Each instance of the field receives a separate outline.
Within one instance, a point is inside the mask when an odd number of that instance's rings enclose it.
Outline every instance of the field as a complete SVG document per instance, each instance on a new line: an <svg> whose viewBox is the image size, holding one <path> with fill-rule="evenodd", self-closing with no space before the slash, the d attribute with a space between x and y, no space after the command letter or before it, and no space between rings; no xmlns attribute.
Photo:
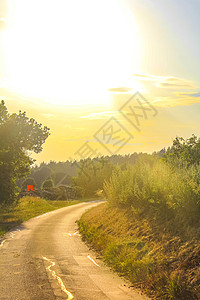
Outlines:
<svg viewBox="0 0 200 300"><path fill-rule="evenodd" d="M79 203L82 201L88 201L92 199L88 199L76 200L61 201L55 200L57 201L47 200L35 197L30 197L28 196L21 199L17 203L10 206L5 207L5 206L0 207L0 236L7 232L10 229L22 223L22 222L39 215L53 210L72 205Z"/></svg>

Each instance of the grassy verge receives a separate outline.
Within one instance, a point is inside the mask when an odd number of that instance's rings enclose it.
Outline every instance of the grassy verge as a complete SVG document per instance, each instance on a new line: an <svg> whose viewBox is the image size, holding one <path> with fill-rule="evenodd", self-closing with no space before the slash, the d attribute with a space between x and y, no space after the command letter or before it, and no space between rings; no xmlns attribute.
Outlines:
<svg viewBox="0 0 200 300"><path fill-rule="evenodd" d="M39 215L56 209L76 204L85 201L97 200L95 199L86 199L76 200L56 201L41 199L41 198L26 196L28 197L24 197L17 202L17 204L13 204L12 206L6 207L0 207L0 236L7 232L10 229L22 223L22 222Z"/></svg>
<svg viewBox="0 0 200 300"><path fill-rule="evenodd" d="M200 299L200 235L199 224L195 227L179 222L179 227L177 221L172 218L168 220L164 220L145 214L135 214L131 208L125 209L114 207L110 207L105 203L86 212L79 221L79 227L85 238L103 257L106 263L119 273L125 276L132 282L134 286L142 289L149 295L161 299Z"/></svg>

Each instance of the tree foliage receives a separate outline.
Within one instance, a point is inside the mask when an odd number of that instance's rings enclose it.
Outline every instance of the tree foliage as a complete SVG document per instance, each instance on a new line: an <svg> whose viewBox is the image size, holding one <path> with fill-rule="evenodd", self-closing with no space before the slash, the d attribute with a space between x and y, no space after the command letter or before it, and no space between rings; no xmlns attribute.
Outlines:
<svg viewBox="0 0 200 300"><path fill-rule="evenodd" d="M196 138L198 137L194 135L193 134L191 138L185 139L181 137L177 137L174 139L172 147L169 147L164 155L164 160L172 164L180 164L188 166L190 166L194 164L200 164L200 138Z"/></svg>
<svg viewBox="0 0 200 300"><path fill-rule="evenodd" d="M42 166L42 167L35 171L32 175L33 178L35 179L37 187L39 188L41 187L43 182L51 177L52 173L52 171L49 167L45 166Z"/></svg>
<svg viewBox="0 0 200 300"><path fill-rule="evenodd" d="M77 177L74 177L72 181L73 185L79 190L82 197L90 196L94 196L99 189L103 189L103 182L111 176L114 165L106 160L105 158L93 159L93 160L89 158L88 159L82 160L79 163L79 169Z"/></svg>
<svg viewBox="0 0 200 300"><path fill-rule="evenodd" d="M42 124L38 124L33 118L29 119L24 112L9 114L5 105L5 101L1 101L0 106L0 202L7 203L11 202L15 199L18 189L16 184L16 180L20 178L25 177L30 171L30 166L33 164L34 160L30 157L30 153L33 152L38 153L42 151L42 146L45 141L49 135L49 128L45 127L42 127Z"/></svg>
<svg viewBox="0 0 200 300"><path fill-rule="evenodd" d="M47 163L43 162L39 165L35 165L31 167L31 177L35 178L37 188L40 188L45 180L49 178L53 180L55 186L62 184L67 185L71 185L72 178L76 178L81 176L78 172L82 171L84 173L88 173L87 169L93 167L93 174L95 175L94 165L96 165L97 161L97 157L92 159L87 159L79 161L74 162L68 160L60 162L52 161ZM143 159L149 159L150 154L140 153L134 153L130 154L124 155L117 154L109 156L105 156L100 159L102 159L111 165L119 165L125 168L127 165L131 165L135 164L138 160ZM86 185L87 181L83 173L82 176L82 183L79 182L78 184L83 185L83 181ZM22 182L26 178L22 178L17 181L18 186L21 187ZM83 189L77 186L78 190L82 191L87 187L83 186ZM91 176L92 173L92 169L88 171ZM99 183L98 182L97 187L102 180L97 179ZM74 183L76 179L73 179L73 185L75 185ZM90 162L92 164L89 166ZM102 186L102 184L99 185Z"/></svg>

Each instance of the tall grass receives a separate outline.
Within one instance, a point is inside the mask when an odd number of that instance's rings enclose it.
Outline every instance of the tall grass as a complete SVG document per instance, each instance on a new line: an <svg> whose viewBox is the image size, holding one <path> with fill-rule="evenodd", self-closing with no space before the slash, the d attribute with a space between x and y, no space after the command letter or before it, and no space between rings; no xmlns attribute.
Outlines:
<svg viewBox="0 0 200 300"><path fill-rule="evenodd" d="M131 208L136 212L143 212L143 211L151 213L152 211L157 214L168 216L175 215L180 215L191 221L195 221L200 216L200 166L192 166L188 168L172 168L164 162L155 158L153 162L139 160L134 166L129 166L123 171L119 166L115 169L110 179L104 183L104 192L110 205Z"/></svg>
<svg viewBox="0 0 200 300"><path fill-rule="evenodd" d="M183 161L172 165L151 155L150 160L141 158L135 165L130 166L116 167L113 172L110 179L104 183L104 192L108 202L84 214L79 222L80 230L97 251L101 253L107 263L120 273L128 277L135 286L142 287L149 294L155 295L160 299L200 299L199 276L199 255L200 251L199 242L200 233L199 229L200 203L200 166L196 165L186 167Z"/></svg>

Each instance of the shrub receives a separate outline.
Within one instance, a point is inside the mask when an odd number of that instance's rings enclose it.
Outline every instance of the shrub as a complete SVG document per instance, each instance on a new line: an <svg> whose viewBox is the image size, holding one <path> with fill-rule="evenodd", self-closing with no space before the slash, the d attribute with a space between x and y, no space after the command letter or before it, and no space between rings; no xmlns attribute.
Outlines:
<svg viewBox="0 0 200 300"><path fill-rule="evenodd" d="M115 169L110 180L106 181L104 185L104 191L110 205L129 207L137 211L143 211L152 212L162 215L170 215L174 211L178 212L182 215L191 220L195 220L198 218L200 211L200 166L192 166L187 169L183 168L173 169L165 163L155 158L154 164L146 162L138 161L134 166L130 166L125 170L118 168Z"/></svg>
<svg viewBox="0 0 200 300"><path fill-rule="evenodd" d="M53 187L53 181L50 179L48 179L44 181L42 185L42 189L47 189Z"/></svg>

